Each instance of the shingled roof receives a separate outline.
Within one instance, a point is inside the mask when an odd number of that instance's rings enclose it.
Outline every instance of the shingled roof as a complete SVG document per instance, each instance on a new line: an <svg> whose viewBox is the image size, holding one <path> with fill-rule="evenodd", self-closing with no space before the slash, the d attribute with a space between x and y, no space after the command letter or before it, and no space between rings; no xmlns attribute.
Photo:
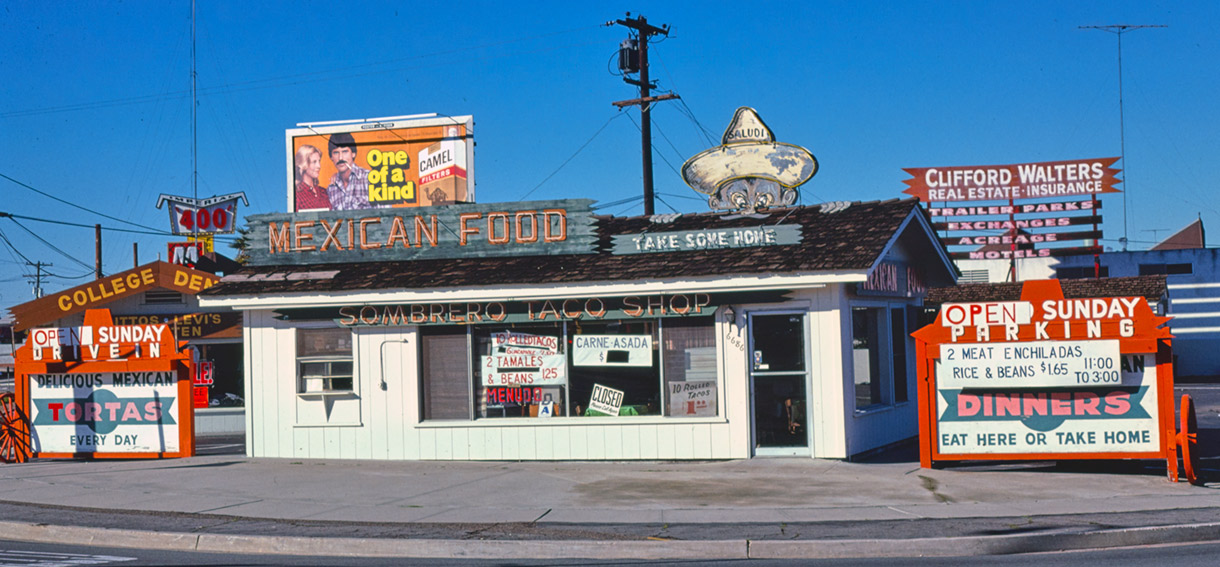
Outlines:
<svg viewBox="0 0 1220 567"><path fill-rule="evenodd" d="M208 296L341 291L354 290L447 288L485 285L539 284L611 281L628 281L736 275L785 274L868 269L884 251L890 240L911 214L926 215L913 199L851 204L845 208L822 205L772 210L766 219L739 218L725 219L722 214L709 213L680 215L671 222L657 223L651 217L597 217L598 253L578 255L499 257L280 266L247 266L199 295ZM794 223L803 226L800 244L781 246L623 255L610 254L613 235L698 230L708 230Z"/></svg>
<svg viewBox="0 0 1220 567"><path fill-rule="evenodd" d="M1162 275L1090 279L1071 279L1059 280L1065 299L1105 297L1127 297L1142 296L1151 304L1157 304L1167 293L1166 277ZM947 287L929 288L924 304L1018 301L1021 296L1023 281L1014 283L990 283L968 284Z"/></svg>

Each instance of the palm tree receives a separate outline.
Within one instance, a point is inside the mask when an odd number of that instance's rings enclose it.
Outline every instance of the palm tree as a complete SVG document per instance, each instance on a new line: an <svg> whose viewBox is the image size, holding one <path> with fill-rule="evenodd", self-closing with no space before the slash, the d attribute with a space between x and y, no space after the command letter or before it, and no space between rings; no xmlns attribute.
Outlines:
<svg viewBox="0 0 1220 567"><path fill-rule="evenodd" d="M236 229L237 236L229 245L229 247L238 251L235 261L243 265L247 263L249 259L249 255L248 251L251 245L250 238L251 229L249 225L244 225Z"/></svg>

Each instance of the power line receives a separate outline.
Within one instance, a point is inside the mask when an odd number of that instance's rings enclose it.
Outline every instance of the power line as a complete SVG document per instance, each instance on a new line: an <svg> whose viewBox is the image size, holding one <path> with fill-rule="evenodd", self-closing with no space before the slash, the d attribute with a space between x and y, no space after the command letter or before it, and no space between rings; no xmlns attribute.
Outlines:
<svg viewBox="0 0 1220 567"><path fill-rule="evenodd" d="M10 220L16 225L24 230L36 239L41 242L49 248L71 261L83 267L88 270L92 267L77 259L61 249L44 239L36 233L18 222L17 220L10 217Z"/></svg>
<svg viewBox="0 0 1220 567"><path fill-rule="evenodd" d="M711 132L701 124L687 104L684 99L678 98L677 102L680 112L686 116L696 128L697 132L705 139L709 147L718 145L714 140L714 133ZM656 57L669 81L673 85L677 85L664 61L659 55L659 50ZM662 43L670 37L670 35L666 35L662 40L653 43L654 46Z"/></svg>
<svg viewBox="0 0 1220 567"><path fill-rule="evenodd" d="M680 211L676 208L663 199L658 195L656 195L657 200L671 209L672 212L676 213L680 213Z"/></svg>
<svg viewBox="0 0 1220 567"><path fill-rule="evenodd" d="M659 133L662 137L668 144L678 157L678 159L682 159L683 154L668 137L660 127L658 124L657 128ZM671 167L672 170L672 164Z"/></svg>
<svg viewBox="0 0 1220 567"><path fill-rule="evenodd" d="M550 174L535 186L516 200L522 201L548 181L562 169L589 145L611 122L620 117L623 113L617 113L608 120L587 140L570 156L563 162Z"/></svg>
<svg viewBox="0 0 1220 567"><path fill-rule="evenodd" d="M624 204L631 203L625 207L612 214L616 216L634 207L635 206L634 202L639 201L643 201L643 196L642 195L634 197L619 202L620 204Z"/></svg>
<svg viewBox="0 0 1220 567"><path fill-rule="evenodd" d="M0 230L0 240L7 244L11 252L21 259L26 264L33 263L30 259L20 252L7 236L1 227Z"/></svg>
<svg viewBox="0 0 1220 567"><path fill-rule="evenodd" d="M4 212L0 212L0 218L9 217L13 219L18 219L69 226L93 229L95 225L40 218L14 214ZM120 228L107 227L103 226L102 229L114 232L119 232L160 236L175 236L170 231L158 231L151 229L145 231L139 230Z"/></svg>
<svg viewBox="0 0 1220 567"><path fill-rule="evenodd" d="M689 195L678 194L664 193L658 192L658 195L663 195L669 197L706 202L706 198Z"/></svg>
<svg viewBox="0 0 1220 567"><path fill-rule="evenodd" d="M715 140L714 133L706 128L697 118L687 104L684 99L679 99L678 105L680 112L687 116L696 127L697 131L703 136L710 147L719 145Z"/></svg>
<svg viewBox="0 0 1220 567"><path fill-rule="evenodd" d="M674 173L680 176L681 175L677 168L675 168L671 162L666 158L662 152L656 150L655 154L659 156ZM628 115L634 125L642 132L643 130L639 123L635 122L634 118ZM667 141L669 141L658 125L657 128L658 132ZM674 151L679 154L679 158L681 157L681 153L674 147ZM669 144L673 147L672 143Z"/></svg>
<svg viewBox="0 0 1220 567"><path fill-rule="evenodd" d="M148 230L157 230L152 228L99 212L57 197L4 174L0 172L0 177L20 186L52 199L56 201L87 212L112 220Z"/></svg>
<svg viewBox="0 0 1220 567"><path fill-rule="evenodd" d="M605 203L598 203L591 208L595 209L600 209L617 206L641 200L643 196L635 196L627 198L616 201Z"/></svg>

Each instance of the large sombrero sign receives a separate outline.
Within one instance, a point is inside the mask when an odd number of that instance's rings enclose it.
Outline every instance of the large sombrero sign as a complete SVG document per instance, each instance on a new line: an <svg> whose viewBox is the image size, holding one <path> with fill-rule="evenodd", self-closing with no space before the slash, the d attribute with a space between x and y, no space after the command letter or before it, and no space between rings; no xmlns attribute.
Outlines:
<svg viewBox="0 0 1220 567"><path fill-rule="evenodd" d="M737 109L729 126L722 137L722 145L703 151L690 159L682 166L682 175L687 184L697 191L709 196L709 206L714 210L735 211L742 215L757 216L760 209L787 206L796 202L798 195L795 188L811 179L818 169L818 163L810 151L800 146L776 142L775 136L752 108L742 107Z"/></svg>

